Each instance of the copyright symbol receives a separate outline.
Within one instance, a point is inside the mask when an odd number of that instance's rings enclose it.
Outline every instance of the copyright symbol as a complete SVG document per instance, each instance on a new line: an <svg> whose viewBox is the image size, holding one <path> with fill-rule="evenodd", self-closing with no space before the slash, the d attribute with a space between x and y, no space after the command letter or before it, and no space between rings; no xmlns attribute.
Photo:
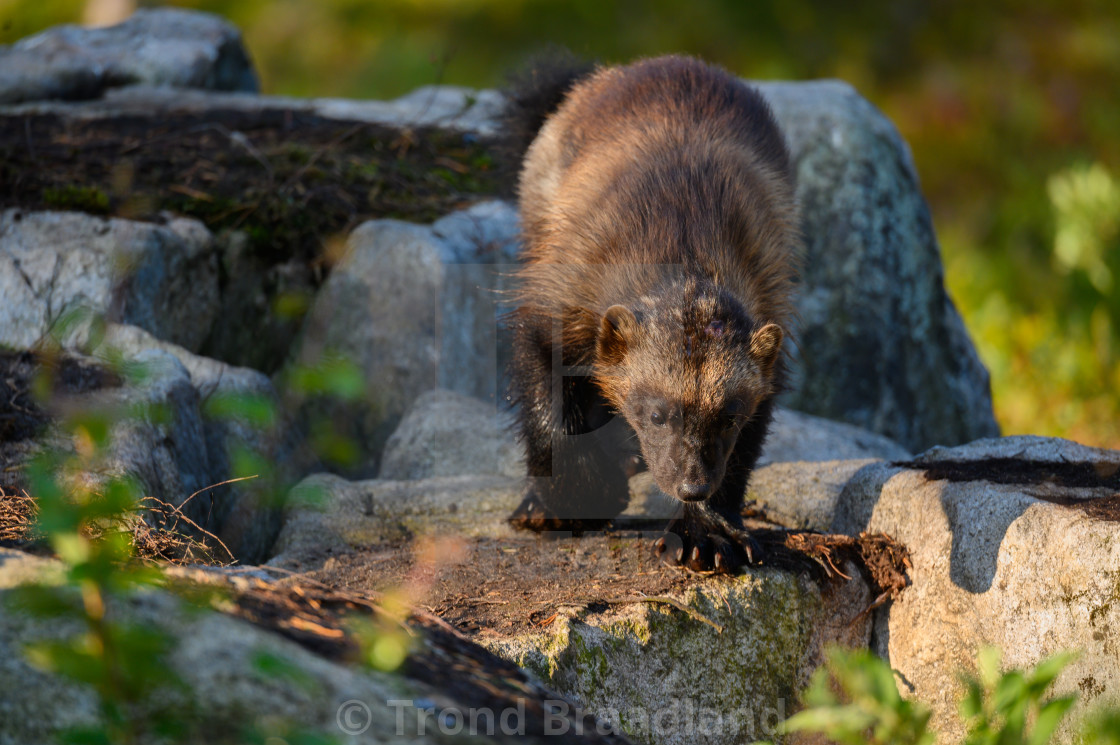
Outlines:
<svg viewBox="0 0 1120 745"><path fill-rule="evenodd" d="M340 730L347 735L354 736L362 734L370 727L372 720L371 710L364 702L357 700L348 700L340 705L336 713L336 723Z"/></svg>

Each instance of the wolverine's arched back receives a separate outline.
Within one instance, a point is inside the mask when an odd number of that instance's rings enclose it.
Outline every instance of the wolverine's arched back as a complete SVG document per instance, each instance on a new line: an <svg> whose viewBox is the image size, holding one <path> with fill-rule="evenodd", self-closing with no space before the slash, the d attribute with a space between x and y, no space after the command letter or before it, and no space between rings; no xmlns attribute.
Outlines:
<svg viewBox="0 0 1120 745"><path fill-rule="evenodd" d="M599 70L571 82L527 151L518 186L525 244L516 326L512 380L530 469L530 486L514 523L535 529L599 526L626 505L625 450L604 425L619 414L637 435L643 458L664 491L682 500L682 515L671 528L681 539L682 560L701 566L739 564L748 540L738 526L743 490L771 418L772 400L784 382L783 339L789 334L799 241L788 150L767 104L758 93L725 72L688 57L670 56Z"/></svg>

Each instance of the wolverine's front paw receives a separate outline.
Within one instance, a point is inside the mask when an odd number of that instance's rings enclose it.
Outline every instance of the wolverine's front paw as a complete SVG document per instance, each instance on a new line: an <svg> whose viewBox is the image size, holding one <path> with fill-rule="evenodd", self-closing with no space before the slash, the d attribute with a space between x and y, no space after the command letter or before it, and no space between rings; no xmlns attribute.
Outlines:
<svg viewBox="0 0 1120 745"><path fill-rule="evenodd" d="M608 519L566 518L557 516L544 504L535 491L529 491L510 517L509 522L512 527L540 532L554 531L581 535L584 531L603 529L611 523Z"/></svg>
<svg viewBox="0 0 1120 745"><path fill-rule="evenodd" d="M726 531L717 527L693 525L671 526L668 532L653 543L653 555L665 564L683 566L693 571L735 574L743 567L755 563L762 552L756 541L744 530Z"/></svg>

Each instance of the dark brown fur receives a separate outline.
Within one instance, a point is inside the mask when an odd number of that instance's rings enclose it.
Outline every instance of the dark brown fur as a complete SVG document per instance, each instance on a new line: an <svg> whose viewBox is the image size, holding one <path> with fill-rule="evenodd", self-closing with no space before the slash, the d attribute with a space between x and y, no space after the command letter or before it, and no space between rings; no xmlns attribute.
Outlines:
<svg viewBox="0 0 1120 745"><path fill-rule="evenodd" d="M682 516L669 528L681 538L681 560L697 568L731 569L750 554L739 516L745 486L771 419L773 397L783 383L782 339L792 320L791 293L799 244L788 153L769 109L758 93L722 71L692 59L674 56L642 61L626 67L601 69L576 83L544 124L526 155L519 188L525 245L512 375L530 471L530 486L513 523L533 529L582 529L601 526L625 507L627 442L636 433L644 460L663 491L683 501Z"/></svg>

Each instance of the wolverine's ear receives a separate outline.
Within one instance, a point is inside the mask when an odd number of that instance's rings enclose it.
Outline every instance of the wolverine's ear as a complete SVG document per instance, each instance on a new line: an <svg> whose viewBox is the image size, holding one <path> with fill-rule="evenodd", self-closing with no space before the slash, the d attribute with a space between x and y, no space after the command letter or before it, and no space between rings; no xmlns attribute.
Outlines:
<svg viewBox="0 0 1120 745"><path fill-rule="evenodd" d="M750 340L750 351L752 355L758 362L761 368L767 373L771 370L779 355L783 338L783 331L777 324L769 323L753 333Z"/></svg>
<svg viewBox="0 0 1120 745"><path fill-rule="evenodd" d="M637 320L629 309L621 305L613 305L606 310L601 320L598 342L598 359L600 363L610 365L620 363L625 356L629 344L632 340L637 327Z"/></svg>

